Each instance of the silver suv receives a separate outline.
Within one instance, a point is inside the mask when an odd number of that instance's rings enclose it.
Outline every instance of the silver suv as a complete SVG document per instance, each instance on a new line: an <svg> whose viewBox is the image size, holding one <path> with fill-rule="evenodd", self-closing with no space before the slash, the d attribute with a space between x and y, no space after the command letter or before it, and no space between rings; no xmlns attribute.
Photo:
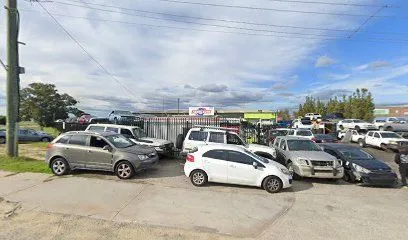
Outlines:
<svg viewBox="0 0 408 240"><path fill-rule="evenodd" d="M138 171L148 168L157 163L159 159L155 149L150 147L137 145L122 135L109 132L100 133L79 131L81 132L67 132L57 137L53 142L49 144L46 156L46 162L54 174L59 176L66 174L71 170L80 169L88 169L115 172L118 177L122 179L130 179Z"/></svg>

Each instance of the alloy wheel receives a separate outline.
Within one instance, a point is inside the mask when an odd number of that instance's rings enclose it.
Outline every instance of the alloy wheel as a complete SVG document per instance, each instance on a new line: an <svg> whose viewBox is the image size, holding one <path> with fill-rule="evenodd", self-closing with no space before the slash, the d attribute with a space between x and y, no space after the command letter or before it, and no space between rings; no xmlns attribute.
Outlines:
<svg viewBox="0 0 408 240"><path fill-rule="evenodd" d="M203 173L198 171L194 173L192 177L193 182L197 185L200 185L204 183L205 179L205 177Z"/></svg>
<svg viewBox="0 0 408 240"><path fill-rule="evenodd" d="M130 164L125 163L121 163L118 167L118 175L122 178L127 178L132 174L132 170L131 166L128 165Z"/></svg>
<svg viewBox="0 0 408 240"><path fill-rule="evenodd" d="M267 188L272 192L276 191L280 188L280 184L279 180L275 178L271 178L267 183Z"/></svg>
<svg viewBox="0 0 408 240"><path fill-rule="evenodd" d="M63 161L59 160L58 160L54 162L52 166L54 173L58 174L56 175L61 175L65 172L67 167L65 163Z"/></svg>

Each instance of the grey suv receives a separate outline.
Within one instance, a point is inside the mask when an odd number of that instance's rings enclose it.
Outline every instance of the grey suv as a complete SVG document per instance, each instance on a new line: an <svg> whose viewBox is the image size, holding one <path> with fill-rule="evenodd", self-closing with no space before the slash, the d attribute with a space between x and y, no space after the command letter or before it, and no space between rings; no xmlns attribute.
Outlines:
<svg viewBox="0 0 408 240"><path fill-rule="evenodd" d="M88 169L115 172L118 177L122 179L130 179L137 171L148 168L157 163L159 159L155 149L150 147L137 145L122 135L109 132L100 133L92 132L82 132L68 132L59 136L48 146L48 150L46 154L46 162L54 174L59 176L66 174L71 170L80 169Z"/></svg>

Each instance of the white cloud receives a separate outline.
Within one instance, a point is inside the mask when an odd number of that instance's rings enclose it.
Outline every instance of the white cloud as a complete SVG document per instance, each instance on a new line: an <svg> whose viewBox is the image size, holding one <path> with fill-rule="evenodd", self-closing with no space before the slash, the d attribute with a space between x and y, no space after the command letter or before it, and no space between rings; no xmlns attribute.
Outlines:
<svg viewBox="0 0 408 240"><path fill-rule="evenodd" d="M315 67L321 68L319 67L325 67L335 64L336 62L335 60L325 55L324 56L320 56L316 61L315 63Z"/></svg>
<svg viewBox="0 0 408 240"><path fill-rule="evenodd" d="M355 69L360 71L367 70L376 70L389 67L392 65L387 61L375 61L365 64L361 65L355 68Z"/></svg>

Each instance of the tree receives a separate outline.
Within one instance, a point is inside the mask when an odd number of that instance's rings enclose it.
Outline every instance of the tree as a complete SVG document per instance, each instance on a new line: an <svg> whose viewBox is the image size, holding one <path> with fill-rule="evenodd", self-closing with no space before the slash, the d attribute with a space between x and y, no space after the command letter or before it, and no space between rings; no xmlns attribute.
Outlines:
<svg viewBox="0 0 408 240"><path fill-rule="evenodd" d="M278 113L278 117L280 117L283 121L288 120L292 119L291 118L291 116L288 109L282 109L284 110L280 110Z"/></svg>
<svg viewBox="0 0 408 240"><path fill-rule="evenodd" d="M28 120L32 119L36 122L42 127L51 126L55 119L65 119L68 117L68 113L77 108L73 107L79 102L73 98L73 97L67 94L60 94L56 88L54 84L35 83L31 83L29 86L21 90L20 97L20 118L23 120Z"/></svg>

